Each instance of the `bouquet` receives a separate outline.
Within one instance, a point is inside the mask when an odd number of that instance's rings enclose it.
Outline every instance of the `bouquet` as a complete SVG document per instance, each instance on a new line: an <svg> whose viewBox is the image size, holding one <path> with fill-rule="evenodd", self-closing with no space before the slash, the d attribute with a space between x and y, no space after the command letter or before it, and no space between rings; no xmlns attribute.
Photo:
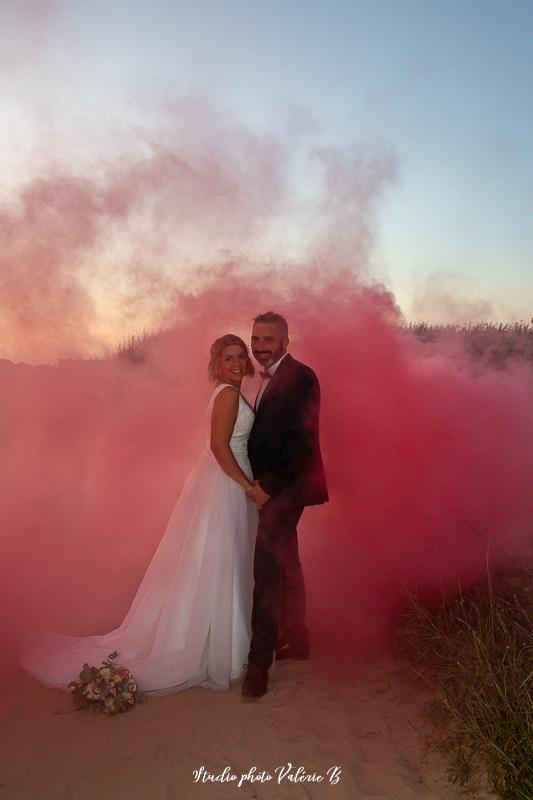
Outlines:
<svg viewBox="0 0 533 800"><path fill-rule="evenodd" d="M79 708L87 706L94 712L103 712L107 715L126 712L132 708L137 699L137 686L129 670L122 665L116 665L112 660L119 654L115 651L109 655L99 669L84 662L83 668L79 675L80 681L71 681L68 686L74 702Z"/></svg>

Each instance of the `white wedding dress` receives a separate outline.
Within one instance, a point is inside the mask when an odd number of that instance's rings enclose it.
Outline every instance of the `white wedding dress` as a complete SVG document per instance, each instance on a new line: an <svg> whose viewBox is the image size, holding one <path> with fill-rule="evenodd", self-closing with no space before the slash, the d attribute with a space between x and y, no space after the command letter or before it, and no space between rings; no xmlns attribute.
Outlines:
<svg viewBox="0 0 533 800"><path fill-rule="evenodd" d="M222 470L208 446L213 400L228 384L222 384L214 390L207 407L208 443L188 477L169 519L166 529L143 578L124 621L118 628L106 634L81 637L43 632L30 634L24 641L19 661L24 668L46 685L66 689L70 680L77 680L84 662L98 667L112 651L119 651L115 661L129 667L140 690L153 694L166 694L198 685L221 690L243 674L251 636L251 614L253 587L253 556L257 526L257 511L254 503L246 497L242 488ZM247 440L255 417L252 410L239 393L239 406L230 446L240 466L251 480L252 474L247 454Z"/></svg>

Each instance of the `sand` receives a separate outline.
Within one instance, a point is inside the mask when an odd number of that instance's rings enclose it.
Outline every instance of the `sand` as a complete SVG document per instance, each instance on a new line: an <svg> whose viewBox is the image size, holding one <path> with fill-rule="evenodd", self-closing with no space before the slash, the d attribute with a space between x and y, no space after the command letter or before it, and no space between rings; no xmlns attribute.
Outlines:
<svg viewBox="0 0 533 800"><path fill-rule="evenodd" d="M465 797L464 790L448 782L444 757L430 752L423 742L430 730L423 708L429 694L409 677L404 667L387 657L365 665L327 666L314 658L307 662L282 662L275 667L269 693L259 700L244 700L237 685L222 693L196 688L139 703L131 712L110 718L83 710L74 711L70 697L59 690L47 689L21 671L4 685L0 698L0 720L3 741L0 765L0 800L36 800L208 800L307 800L335 798L339 800L453 800ZM486 800L494 795L481 791L473 796ZM251 770L256 781L240 778Z"/></svg>

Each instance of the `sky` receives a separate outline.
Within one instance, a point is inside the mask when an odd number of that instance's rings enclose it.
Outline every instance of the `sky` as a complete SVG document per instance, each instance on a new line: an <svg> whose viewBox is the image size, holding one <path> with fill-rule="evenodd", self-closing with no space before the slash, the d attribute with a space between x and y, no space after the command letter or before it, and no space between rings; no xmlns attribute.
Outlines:
<svg viewBox="0 0 533 800"><path fill-rule="evenodd" d="M200 202L174 241L172 224L163 222L156 237L154 221L161 207L139 208L126 226L106 225L106 234L76 259L94 303L102 310L94 339L111 338L143 323L159 321L153 301L144 317L133 310L128 317L117 310L125 304L108 287L119 259L122 279L132 281L134 256L150 237L149 257L143 254L143 275L158 268L187 284L194 264L209 262L209 253L236 252L260 263L326 258L325 216L338 216L329 230L330 256L383 282L394 294L406 319L446 322L531 320L533 313L533 103L531 98L533 13L532 2L381 0L278 1L198 0L194 3L164 0L0 0L0 208L12 222L24 190L32 181L60 174L95 182L140 158L173 147L173 156L182 151L184 163L220 164L216 175L233 175L238 195L227 226L220 205L207 216ZM359 237L334 246L356 217L342 214L346 204L357 211ZM343 187L351 168L350 192L359 192L355 206ZM324 235L321 248L306 241L319 228ZM346 255L350 247L358 251L358 261ZM5 342L9 326L0 327Z"/></svg>

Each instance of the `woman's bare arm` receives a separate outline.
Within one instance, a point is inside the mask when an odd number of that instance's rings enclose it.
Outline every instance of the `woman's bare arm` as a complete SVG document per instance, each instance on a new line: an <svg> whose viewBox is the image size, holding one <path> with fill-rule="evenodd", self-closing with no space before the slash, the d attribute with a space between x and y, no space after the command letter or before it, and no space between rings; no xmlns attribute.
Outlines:
<svg viewBox="0 0 533 800"><path fill-rule="evenodd" d="M211 422L210 447L217 461L226 474L242 486L244 490L250 489L253 485L238 464L229 446L238 412L239 400L239 394L237 390L229 386L220 391L214 401Z"/></svg>

